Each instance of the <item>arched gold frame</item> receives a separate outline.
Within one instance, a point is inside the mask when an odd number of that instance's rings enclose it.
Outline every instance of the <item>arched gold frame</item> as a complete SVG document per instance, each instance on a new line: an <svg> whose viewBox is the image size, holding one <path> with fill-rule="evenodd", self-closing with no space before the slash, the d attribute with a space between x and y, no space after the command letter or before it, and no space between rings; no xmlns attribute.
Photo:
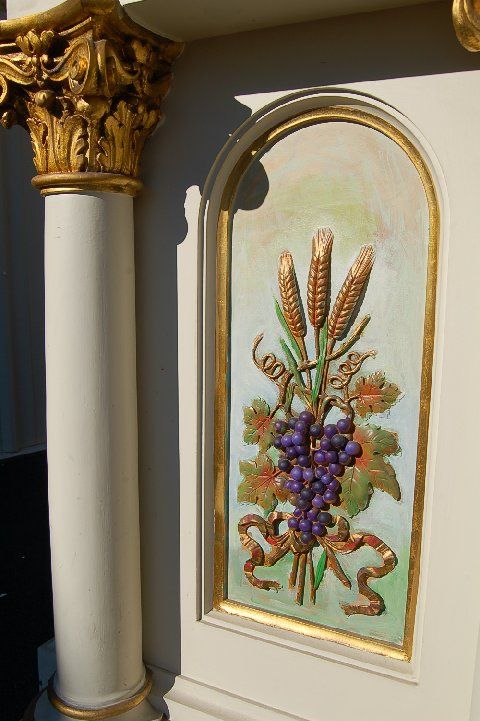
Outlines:
<svg viewBox="0 0 480 721"><path fill-rule="evenodd" d="M216 343L215 452L215 528L213 605L215 609L271 626L410 662L412 656L419 577L425 491L425 483L433 358L440 213L434 185L430 172L418 149L399 129L378 115L351 107L339 105L319 108L293 117L263 134L243 154L232 171L223 191L217 225L216 308ZM228 371L230 284L230 238L233 218L232 207L239 182L259 152L264 152L290 133L313 124L338 121L355 123L376 130L392 140L404 151L417 170L423 185L429 208L429 239L419 420L416 469L404 641L401 646L262 610L228 599L226 574L227 532L226 511L228 460L227 442L228 436Z"/></svg>

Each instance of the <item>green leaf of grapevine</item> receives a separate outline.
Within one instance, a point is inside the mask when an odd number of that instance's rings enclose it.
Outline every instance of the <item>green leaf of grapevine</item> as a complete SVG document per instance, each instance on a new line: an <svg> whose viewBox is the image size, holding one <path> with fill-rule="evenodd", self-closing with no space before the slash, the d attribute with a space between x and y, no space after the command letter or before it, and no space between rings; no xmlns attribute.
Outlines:
<svg viewBox="0 0 480 721"><path fill-rule="evenodd" d="M367 508L375 488L389 494L396 500L400 500L401 492L393 466L386 460L385 456L397 455L400 451L397 434L372 424L357 424L353 437L362 445L362 456L358 458L354 467L347 468L342 479L342 499L341 504L351 517Z"/></svg>
<svg viewBox="0 0 480 721"><path fill-rule="evenodd" d="M342 478L342 497L341 506L343 506L351 518L368 507L373 490L368 474L355 467L346 469L344 476Z"/></svg>
<svg viewBox="0 0 480 721"><path fill-rule="evenodd" d="M383 413L394 405L400 398L402 394L398 386L386 380L385 374L381 371L377 371L367 376L358 378L353 389L353 395L358 396L355 402L355 409L357 414L363 418L376 413Z"/></svg>
<svg viewBox="0 0 480 721"><path fill-rule="evenodd" d="M278 501L286 501L288 497L288 492L281 488L273 461L266 453L260 453L256 458L249 460L239 462L239 469L243 479L238 487L237 496L239 502L244 503L257 504L266 511L271 511L275 509Z"/></svg>
<svg viewBox="0 0 480 721"><path fill-rule="evenodd" d="M264 399L260 398L254 398L250 406L243 407L244 420L245 426L243 436L244 442L248 444L258 444L261 451L268 449L272 445L274 438L274 420L269 417L270 411L270 407Z"/></svg>

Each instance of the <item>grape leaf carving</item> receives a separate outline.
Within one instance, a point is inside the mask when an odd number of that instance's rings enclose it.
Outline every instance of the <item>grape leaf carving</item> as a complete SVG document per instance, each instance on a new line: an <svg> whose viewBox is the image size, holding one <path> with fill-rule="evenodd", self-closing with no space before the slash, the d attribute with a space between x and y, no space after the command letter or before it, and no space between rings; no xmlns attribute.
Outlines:
<svg viewBox="0 0 480 721"><path fill-rule="evenodd" d="M355 409L357 414L363 418L375 413L381 413L392 407L401 398L401 392L398 386L386 380L385 374L381 371L377 371L367 376L358 378L353 389L353 395L358 396L355 402Z"/></svg>
<svg viewBox="0 0 480 721"><path fill-rule="evenodd" d="M281 487L281 482L278 471L270 457L264 453L260 453L256 458L249 460L239 462L239 469L243 479L239 485L237 495L239 502L244 503L257 504L265 510L269 512L276 508L278 501L285 502L288 497L288 492Z"/></svg>
<svg viewBox="0 0 480 721"><path fill-rule="evenodd" d="M362 445L362 456L358 458L354 467L347 468L342 479L342 499L341 504L347 511L350 516L354 516L367 508L375 488L389 494L396 500L400 500L401 493L394 468L385 457L397 455L400 451L397 434L393 432L372 424L358 424L352 437Z"/></svg>
<svg viewBox="0 0 480 721"><path fill-rule="evenodd" d="M243 436L244 442L248 444L258 444L261 451L268 449L272 445L274 438L274 420L270 418L270 408L267 402L261 398L254 398L251 405L243 408L245 426Z"/></svg>

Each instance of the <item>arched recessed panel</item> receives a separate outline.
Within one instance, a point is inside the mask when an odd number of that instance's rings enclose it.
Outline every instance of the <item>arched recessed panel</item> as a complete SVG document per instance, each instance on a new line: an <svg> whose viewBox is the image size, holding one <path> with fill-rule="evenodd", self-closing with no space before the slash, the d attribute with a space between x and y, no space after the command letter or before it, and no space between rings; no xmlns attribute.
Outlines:
<svg viewBox="0 0 480 721"><path fill-rule="evenodd" d="M351 108L333 107L312 111L292 119L261 137L237 164L225 188L218 222L217 281L217 322L215 607L259 622L401 658L411 657L420 558L433 344L438 224L438 209L431 177L418 151L400 131L380 117Z"/></svg>

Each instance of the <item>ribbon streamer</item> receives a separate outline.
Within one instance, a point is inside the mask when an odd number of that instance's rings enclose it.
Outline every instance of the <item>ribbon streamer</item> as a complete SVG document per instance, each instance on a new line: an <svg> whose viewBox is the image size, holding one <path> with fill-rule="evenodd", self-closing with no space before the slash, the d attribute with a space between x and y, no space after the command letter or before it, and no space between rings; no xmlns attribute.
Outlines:
<svg viewBox="0 0 480 721"><path fill-rule="evenodd" d="M279 589L282 585L276 581L257 578L253 573L256 567L271 567L291 550L294 554L290 587L297 582L299 586L296 601L302 604L305 569L308 554L312 552L313 544L303 545L291 529L279 535L279 524L289 519L292 514L281 512L272 512L266 519L256 514L247 515L240 520L238 527L241 542L243 547L250 552L250 558L244 563L244 572L247 579L253 586L264 590ZM380 615L385 609L383 598L368 585L370 580L384 577L394 569L397 563L396 555L389 546L376 536L367 532L351 533L348 521L342 516L335 516L337 534L321 537L321 543L328 553L328 566L348 589L352 585L338 563L334 553L347 555L364 546L372 547L382 557L383 565L361 567L357 574L358 591L360 595L367 599L368 603L340 604L346 616L357 614L372 616ZM260 544L248 534L251 527L257 528L265 540L271 547L271 551L266 553ZM301 561L301 578L296 578ZM311 594L312 601L315 594Z"/></svg>

